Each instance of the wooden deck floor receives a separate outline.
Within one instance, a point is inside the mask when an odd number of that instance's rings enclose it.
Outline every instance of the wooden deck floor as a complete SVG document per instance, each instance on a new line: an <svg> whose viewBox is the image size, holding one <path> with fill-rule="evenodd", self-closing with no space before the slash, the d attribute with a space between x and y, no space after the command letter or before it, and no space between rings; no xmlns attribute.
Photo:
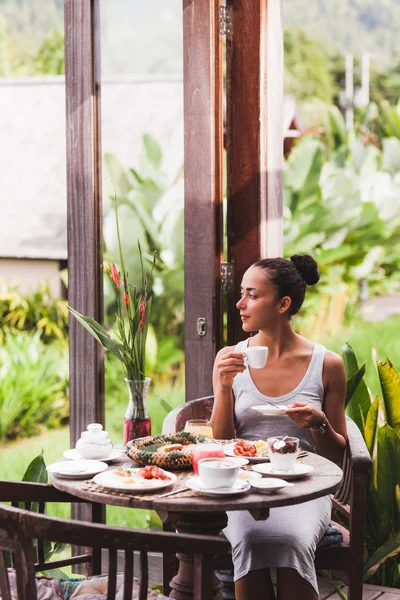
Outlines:
<svg viewBox="0 0 400 600"><path fill-rule="evenodd" d="M363 600L400 600L400 589L396 589L372 585L364 584L363 593ZM340 595L335 590L336 586L342 589L347 594L347 587L341 581L335 581L325 578L319 577L318 579L320 591L320 600L342 600Z"/></svg>

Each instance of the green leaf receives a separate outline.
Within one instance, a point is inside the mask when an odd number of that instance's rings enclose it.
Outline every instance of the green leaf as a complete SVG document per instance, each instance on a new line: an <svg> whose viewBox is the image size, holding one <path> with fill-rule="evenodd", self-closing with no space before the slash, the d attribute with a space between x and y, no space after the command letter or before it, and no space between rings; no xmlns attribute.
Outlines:
<svg viewBox="0 0 400 600"><path fill-rule="evenodd" d="M368 579L374 574L381 564L383 564L388 558L396 556L400 551L400 532L396 532L375 551L373 555L368 558L364 565L364 578Z"/></svg>
<svg viewBox="0 0 400 600"><path fill-rule="evenodd" d="M372 458L374 446L377 433L377 427L379 407L379 399L380 398L376 397L369 410L367 416L364 429L364 436L367 447L369 452Z"/></svg>
<svg viewBox="0 0 400 600"><path fill-rule="evenodd" d="M378 361L377 367L382 390L386 421L400 436L400 377L396 370L388 358L385 362Z"/></svg>
<svg viewBox="0 0 400 600"><path fill-rule="evenodd" d="M156 170L159 170L161 165L162 159L162 152L160 146L152 136L148 134L144 134L143 138L143 142L148 161Z"/></svg>
<svg viewBox="0 0 400 600"><path fill-rule="evenodd" d="M400 481L400 438L396 431L386 424L379 429L377 447L377 491L381 501L388 515L389 515L391 532L394 532L397 510L397 505L395 493L397 483Z"/></svg>
<svg viewBox="0 0 400 600"><path fill-rule="evenodd" d="M46 465L43 456L43 450L38 456L34 458L28 466L23 476L22 481L41 483L48 483L48 477L46 469Z"/></svg>
<svg viewBox="0 0 400 600"><path fill-rule="evenodd" d="M365 361L358 371L352 376L347 381L346 396L345 403L346 407L355 392L357 388L365 373L366 361Z"/></svg>
<svg viewBox="0 0 400 600"><path fill-rule="evenodd" d="M311 138L306 138L298 144L297 144L291 153L287 165L287 170L285 174L285 186L291 188L294 192L298 192L306 195L306 190L308 195L312 195L317 188L322 165L322 151L320 142Z"/></svg>
<svg viewBox="0 0 400 600"><path fill-rule="evenodd" d="M107 331L93 319L82 315L72 307L68 306L68 309L71 313L84 328L105 348L110 351L123 363L123 358L124 350L123 345L111 339L111 338Z"/></svg>
<svg viewBox="0 0 400 600"><path fill-rule="evenodd" d="M359 428L361 432L364 432L363 421L360 415L360 409L365 420L370 409L371 403L369 392L365 383L361 377L349 400L345 400L349 402L346 407L346 412L350 418L352 418ZM357 361L353 348L347 343L342 348L343 359L348 382L351 381L351 388L356 380L360 370Z"/></svg>

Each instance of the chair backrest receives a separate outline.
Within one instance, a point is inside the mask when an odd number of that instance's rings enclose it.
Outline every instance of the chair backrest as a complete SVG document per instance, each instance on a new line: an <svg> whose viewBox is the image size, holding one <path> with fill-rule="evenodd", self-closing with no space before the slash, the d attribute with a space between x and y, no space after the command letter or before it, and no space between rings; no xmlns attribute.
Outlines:
<svg viewBox="0 0 400 600"><path fill-rule="evenodd" d="M214 396L207 396L187 402L184 404L177 407L168 414L164 420L162 429L163 433L172 433L183 430L187 420L194 419L210 419L212 412L214 400Z"/></svg>
<svg viewBox="0 0 400 600"><path fill-rule="evenodd" d="M136 530L55 518L8 506L0 506L0 591L2 600L11 600L6 565L6 554L11 553L15 567L18 595L22 600L37 600L35 574L39 569L34 560L32 540L36 539L71 544L99 549L108 549L108 591L107 600L115 600L117 581L117 550L123 550L125 554L124 583L124 599L131 599L134 576L139 580L139 600L147 599L148 577L148 552L181 552L193 555L196 565L196 576L203 582L208 580L211 589L211 558L213 554L226 553L230 550L226 541L217 537ZM140 574L134 573L134 552L140 553ZM90 555L86 555L87 561L91 559Z"/></svg>

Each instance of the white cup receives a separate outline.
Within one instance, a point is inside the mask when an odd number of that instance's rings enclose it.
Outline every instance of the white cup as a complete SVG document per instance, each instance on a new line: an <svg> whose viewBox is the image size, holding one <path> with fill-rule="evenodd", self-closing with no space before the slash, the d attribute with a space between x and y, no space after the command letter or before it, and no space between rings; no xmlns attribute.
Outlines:
<svg viewBox="0 0 400 600"><path fill-rule="evenodd" d="M240 468L240 462L235 459L230 460L229 458L205 458L199 460L198 465L199 480L202 487L206 489L214 489L233 486L238 476Z"/></svg>
<svg viewBox="0 0 400 600"><path fill-rule="evenodd" d="M245 365L252 368L263 368L266 363L268 355L268 347L260 346L253 347L249 347L244 350L246 355L245 360Z"/></svg>

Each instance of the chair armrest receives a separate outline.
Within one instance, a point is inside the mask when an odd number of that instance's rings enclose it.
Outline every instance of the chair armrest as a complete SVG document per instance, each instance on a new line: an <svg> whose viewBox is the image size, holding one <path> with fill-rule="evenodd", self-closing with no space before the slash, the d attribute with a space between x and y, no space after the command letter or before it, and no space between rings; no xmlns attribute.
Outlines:
<svg viewBox="0 0 400 600"><path fill-rule="evenodd" d="M354 502L361 503L366 505L366 501L368 482L368 476L372 463L370 455L362 435L357 425L347 416L346 421L348 437L343 462L343 477L341 485L335 495L333 502L334 507L344 515L349 517Z"/></svg>
<svg viewBox="0 0 400 600"><path fill-rule="evenodd" d="M163 434L184 430L185 422L190 419L209 419L211 416L213 406L214 398L213 396L206 396L208 397L199 398L185 403L172 410L166 417L163 422L162 431Z"/></svg>
<svg viewBox="0 0 400 600"><path fill-rule="evenodd" d="M37 502L65 502L69 503L80 502L87 502L69 494L58 490L50 484L37 483L33 482L8 481L4 480L0 482L0 502L22 502L26 503Z"/></svg>

